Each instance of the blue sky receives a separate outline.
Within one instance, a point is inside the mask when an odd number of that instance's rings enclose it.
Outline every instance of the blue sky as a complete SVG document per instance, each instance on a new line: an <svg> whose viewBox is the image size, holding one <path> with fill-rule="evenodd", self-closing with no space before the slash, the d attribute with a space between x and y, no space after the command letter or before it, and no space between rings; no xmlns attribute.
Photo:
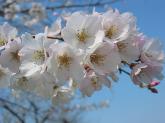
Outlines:
<svg viewBox="0 0 165 123"><path fill-rule="evenodd" d="M141 89L132 84L129 78L125 75L121 76L120 75L120 79L118 83L114 84L113 88L110 91L106 89L104 89L104 91L99 92L92 97L92 98L87 100L89 101L93 100L95 102L102 99L109 99L110 101L110 107L105 109L99 110L94 111L89 113L87 113L86 112L84 121L87 122L87 121L91 123L165 123L165 83L163 80L161 83L158 87L159 90L159 94L153 94L148 91L149 90ZM163 43L164 47L165 45L165 1L163 0L126 0L123 2L117 3L111 6L118 9L122 12L124 12L128 11L133 13L137 18L137 22L138 26L140 29L140 31L149 36L152 37L160 39ZM165 74L165 71L162 73Z"/></svg>
<svg viewBox="0 0 165 123"><path fill-rule="evenodd" d="M85 103L96 102L98 102L102 100L107 99L110 101L110 107L105 109L97 110L90 112L85 112L82 118L85 123L165 123L165 83L163 80L161 83L158 87L159 91L159 94L153 94L148 91L149 90L141 89L139 88L134 85L126 75L121 75L118 83L113 84L113 88L111 90L105 89L104 88L102 92L97 92L93 97L86 99ZM160 39L163 43L164 47L165 45L165 0L124 0L124 2L120 2L112 5L113 8L117 8L118 9L122 12L124 12L128 11L133 13L137 18L137 24L140 29L140 31L150 37L154 37ZM165 76L165 71L163 73ZM78 0L76 1L80 1L82 0ZM165 51L165 46L164 49Z"/></svg>

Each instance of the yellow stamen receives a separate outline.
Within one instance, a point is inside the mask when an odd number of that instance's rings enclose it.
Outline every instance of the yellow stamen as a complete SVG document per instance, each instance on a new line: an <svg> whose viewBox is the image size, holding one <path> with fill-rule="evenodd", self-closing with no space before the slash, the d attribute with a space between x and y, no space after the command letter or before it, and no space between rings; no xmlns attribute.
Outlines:
<svg viewBox="0 0 165 123"><path fill-rule="evenodd" d="M105 56L95 53L94 53L90 55L90 62L93 64L102 65L105 59Z"/></svg>
<svg viewBox="0 0 165 123"><path fill-rule="evenodd" d="M118 30L116 26L114 25L113 25L105 32L105 36L111 39L112 39L115 34L116 34Z"/></svg>
<svg viewBox="0 0 165 123"><path fill-rule="evenodd" d="M6 44L4 39L1 39L0 37L0 46L4 46Z"/></svg>
<svg viewBox="0 0 165 123"><path fill-rule="evenodd" d="M92 79L91 77L91 82L92 86L96 89L98 88L98 77L93 77Z"/></svg>
<svg viewBox="0 0 165 123"><path fill-rule="evenodd" d="M86 34L85 29L81 30L83 31L77 33L76 35L78 39L81 43L86 43L86 39L89 37L87 33Z"/></svg>
<svg viewBox="0 0 165 123"><path fill-rule="evenodd" d="M119 42L118 41L117 46L119 50L119 52L122 52L124 48L125 49L126 48L128 43Z"/></svg>
<svg viewBox="0 0 165 123"><path fill-rule="evenodd" d="M18 54L19 50L16 50L16 52L11 52L12 58L13 59L17 61L18 62L20 62L20 56Z"/></svg>
<svg viewBox="0 0 165 123"><path fill-rule="evenodd" d="M23 76L23 77L20 78L17 82L18 85L22 87L27 87L28 78L27 80L27 78Z"/></svg>
<svg viewBox="0 0 165 123"><path fill-rule="evenodd" d="M58 59L59 67L63 67L62 66L66 68L68 68L71 63L72 59L73 58L69 57L65 52L63 55L58 56Z"/></svg>
<svg viewBox="0 0 165 123"><path fill-rule="evenodd" d="M32 58L35 60L40 60L44 61L45 57L45 55L44 50L36 50L33 55Z"/></svg>

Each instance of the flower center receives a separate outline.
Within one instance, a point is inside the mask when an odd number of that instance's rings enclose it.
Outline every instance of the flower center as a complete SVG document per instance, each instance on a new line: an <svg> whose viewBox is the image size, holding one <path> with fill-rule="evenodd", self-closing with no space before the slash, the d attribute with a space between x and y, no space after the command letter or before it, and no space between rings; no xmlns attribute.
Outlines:
<svg viewBox="0 0 165 123"><path fill-rule="evenodd" d="M119 50L119 52L122 52L124 48L125 49L126 48L128 43L119 42L118 41L117 46Z"/></svg>
<svg viewBox="0 0 165 123"><path fill-rule="evenodd" d="M0 46L4 46L5 44L5 40L0 38Z"/></svg>
<svg viewBox="0 0 165 123"><path fill-rule="evenodd" d="M93 77L92 79L91 77L91 82L92 86L96 89L98 88L98 77Z"/></svg>
<svg viewBox="0 0 165 123"><path fill-rule="evenodd" d="M112 38L117 32L118 31L117 26L113 25L105 32L105 36L111 39L112 39Z"/></svg>
<svg viewBox="0 0 165 123"><path fill-rule="evenodd" d="M17 84L21 87L27 87L28 78L27 80L27 78L23 76L23 77L20 78L17 82Z"/></svg>
<svg viewBox="0 0 165 123"><path fill-rule="evenodd" d="M105 59L105 56L95 53L94 53L90 55L90 62L93 64L102 65Z"/></svg>
<svg viewBox="0 0 165 123"><path fill-rule="evenodd" d="M19 50L16 50L16 52L11 52L12 59L17 60L15 61L20 62L20 56L18 54Z"/></svg>
<svg viewBox="0 0 165 123"><path fill-rule="evenodd" d="M44 61L45 57L45 55L44 50L36 50L33 54L32 58L35 60L40 60Z"/></svg>
<svg viewBox="0 0 165 123"><path fill-rule="evenodd" d="M89 37L87 33L86 34L85 29L81 30L83 31L77 33L76 35L78 39L81 43L85 43L87 38Z"/></svg>
<svg viewBox="0 0 165 123"><path fill-rule="evenodd" d="M72 59L73 58L69 57L65 52L63 55L58 56L58 59L59 67L63 67L62 66L66 68L68 68L71 63Z"/></svg>

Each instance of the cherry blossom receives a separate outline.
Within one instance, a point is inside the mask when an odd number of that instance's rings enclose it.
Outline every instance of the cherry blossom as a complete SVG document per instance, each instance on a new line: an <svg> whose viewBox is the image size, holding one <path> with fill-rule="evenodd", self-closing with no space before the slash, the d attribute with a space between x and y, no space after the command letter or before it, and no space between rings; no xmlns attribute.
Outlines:
<svg viewBox="0 0 165 123"><path fill-rule="evenodd" d="M39 34L35 36L35 38L33 38L33 36L31 34L25 33L27 34L22 35L22 38L21 36L23 46L21 50L19 52L21 62L35 62L37 64L43 64L45 62L46 56L46 48L44 46L45 38L44 34Z"/></svg>
<svg viewBox="0 0 165 123"><path fill-rule="evenodd" d="M47 99L51 99L53 104L56 105L64 104L70 102L74 97L77 91L80 91L83 96L92 96L97 91L101 90L103 86L110 88L113 83L118 81L120 73L125 73L130 77L134 84L147 89L154 93L158 93L158 91L155 87L160 84L160 82L164 77L162 73L164 61L164 53L161 42L153 38L149 38L139 31L136 26L136 19L130 12L121 13L117 10L110 10L104 13L101 13L94 11L91 15L83 12L76 12L67 15L66 19L59 18L53 23L51 27L45 27L44 33L34 34L31 32L22 34L21 36L17 36L17 29L6 23L0 26L0 87L9 87L15 91L27 91ZM34 3L29 13L36 18L35 22L44 17L45 13L45 9L40 4Z"/></svg>
<svg viewBox="0 0 165 123"><path fill-rule="evenodd" d="M4 25L0 25L0 46L4 46L5 45L11 40L15 38L17 34L17 29L16 28L11 26L7 23L2 24Z"/></svg>
<svg viewBox="0 0 165 123"><path fill-rule="evenodd" d="M53 76L47 72L42 72L42 67L33 63L26 63L28 64L24 64L20 67L21 73L15 74L12 79L11 84L11 88L18 90L28 91L34 93L39 96L43 97L47 99L50 99L53 95L54 91L54 87L56 84L55 80ZM50 91L47 91L48 90Z"/></svg>
<svg viewBox="0 0 165 123"><path fill-rule="evenodd" d="M162 47L162 43L160 41L153 39L147 39L149 40L145 42L143 48L142 46L141 58L140 56L141 61L145 63L150 65L154 64L158 64L162 65L164 61L164 52Z"/></svg>
<svg viewBox="0 0 165 123"><path fill-rule="evenodd" d="M61 42L61 43L52 44L50 47L52 51L50 54L50 58L48 60L48 71L54 75L56 76L57 80L59 83L63 83L67 81L71 78L75 81L80 81L83 77L84 76L83 71L83 67L81 66L79 57L75 50L71 46L66 43Z"/></svg>
<svg viewBox="0 0 165 123"><path fill-rule="evenodd" d="M103 85L104 85L110 88L111 86L111 81L106 77L108 76L100 75L92 70L91 68L86 74L84 77L84 79L79 83L79 87L83 95L91 96L94 92L101 89Z"/></svg>
<svg viewBox="0 0 165 123"><path fill-rule="evenodd" d="M105 40L109 40L110 38L110 41L117 42L125 40L130 36L136 32L136 22L135 24L136 20L135 17L130 13L127 12L127 13L120 14L118 10L114 10L110 9L110 10L104 13L102 17L103 19L103 23L102 21L103 27L103 29L105 33Z"/></svg>
<svg viewBox="0 0 165 123"><path fill-rule="evenodd" d="M86 49L90 46L95 42L95 37L97 33L97 31L101 29L101 18L99 16L93 15L88 15L83 13L77 12L76 12L71 15L66 24L66 26L62 31L62 36L64 39L64 41L70 44L74 47L82 49Z"/></svg>
<svg viewBox="0 0 165 123"><path fill-rule="evenodd" d="M94 70L100 74L109 74L113 72L116 72L117 71L119 66L120 66L121 61L120 56L118 52L117 48L113 43L109 42L98 42L100 43L96 43L90 50L89 49L87 55L85 59L85 63L90 65Z"/></svg>
<svg viewBox="0 0 165 123"><path fill-rule="evenodd" d="M150 65L142 64L138 64L134 66L133 69L132 73L131 74L133 82L138 85L145 84L149 84L156 80L157 78L157 80L161 80L163 79L163 75L161 74L162 70L162 66L156 65L148 66Z"/></svg>
<svg viewBox="0 0 165 123"><path fill-rule="evenodd" d="M4 67L8 68L11 72L15 73L19 72L19 67L21 64L20 58L19 54L18 54L22 47L22 45L20 39L16 39L12 41L7 44L5 50L1 52L0 59L0 64Z"/></svg>

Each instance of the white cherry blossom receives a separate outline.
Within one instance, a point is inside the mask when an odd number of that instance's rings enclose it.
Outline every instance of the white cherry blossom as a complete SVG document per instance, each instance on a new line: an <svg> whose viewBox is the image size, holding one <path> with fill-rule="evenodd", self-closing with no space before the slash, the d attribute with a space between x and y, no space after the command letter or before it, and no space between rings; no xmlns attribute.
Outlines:
<svg viewBox="0 0 165 123"><path fill-rule="evenodd" d="M50 47L52 51L50 54L50 58L48 60L48 71L56 76L57 81L62 84L69 80L71 77L74 81L78 82L82 79L84 75L83 74L83 68L80 64L80 61L77 51L74 49L69 45L65 43L61 42L62 43L58 43L54 44L51 46Z"/></svg>
<svg viewBox="0 0 165 123"><path fill-rule="evenodd" d="M24 64L20 67L21 73L19 74L14 75L12 80L11 83L11 88L15 89L16 90L21 90L31 92L39 96L43 97L47 99L49 99L53 96L54 92L54 88L56 84L55 82L55 78L50 74L46 72L42 72L42 67L33 63L26 63L28 64Z"/></svg>
<svg viewBox="0 0 165 123"><path fill-rule="evenodd" d="M116 72L118 70L118 66L119 67L121 62L120 55L119 55L117 47L111 42L100 42L98 43L97 43L91 47L91 49L86 52L88 52L86 57L85 59L85 63L87 64L97 72L100 74L109 74L113 72Z"/></svg>
<svg viewBox="0 0 165 123"><path fill-rule="evenodd" d="M20 57L18 53L22 47L22 45L20 39L15 39L15 40L8 42L8 43L5 48L6 49L2 51L0 57L0 64L4 67L8 68L11 72L15 73L19 72L19 67L21 64Z"/></svg>
<svg viewBox="0 0 165 123"><path fill-rule="evenodd" d="M16 28L11 26L7 23L2 24L4 25L0 25L0 46L3 46L7 44L10 40L15 38L17 34L17 29Z"/></svg>
<svg viewBox="0 0 165 123"><path fill-rule="evenodd" d="M149 40L145 39L148 41L145 41L143 48L142 46L141 58L140 56L141 61L146 63L147 64L151 65L154 64L158 64L162 65L164 61L164 57L165 57L162 44L160 41L153 39L147 39Z"/></svg>
<svg viewBox="0 0 165 123"><path fill-rule="evenodd" d="M128 37L136 32L136 23L135 25L136 20L134 16L130 13L127 12L127 13L120 14L118 10L114 10L110 9L110 10L104 13L102 19L103 17L103 23L102 21L103 27L103 29L105 33L105 40L109 40L110 38L110 41L117 42L124 40L126 40Z"/></svg>
<svg viewBox="0 0 165 123"><path fill-rule="evenodd" d="M135 84L139 85L144 84L149 84L155 80L155 79L160 80L164 79L163 78L163 76L161 72L162 72L162 66L157 65L155 64L151 66L150 65L142 64L138 64L134 66L132 71L131 74L132 80Z"/></svg>
<svg viewBox="0 0 165 123"><path fill-rule="evenodd" d="M50 28L48 27L45 28L45 31L48 36L53 36L51 37L59 35L61 31L62 27L61 23L61 19L59 17L52 25Z"/></svg>
<svg viewBox="0 0 165 123"><path fill-rule="evenodd" d="M120 42L117 42L116 44L118 48L119 53L122 60L123 61L128 62L126 63L131 63L139 59L140 55L140 49L136 42L137 38L136 40L136 36L132 36L127 39Z"/></svg>
<svg viewBox="0 0 165 123"><path fill-rule="evenodd" d="M21 62L25 63L26 61L26 63L29 62L35 62L37 64L43 64L45 62L46 58L46 48L44 46L45 39L45 35L43 34L39 34L35 36L35 38L33 38L33 36L31 34L25 33L27 34L22 35L21 39L22 38L23 47L20 51L19 53Z"/></svg>
<svg viewBox="0 0 165 123"><path fill-rule="evenodd" d="M45 9L43 5L42 7L42 4L35 2L33 2L32 6L29 12L30 15L34 17L38 20L39 20L43 19L46 15L45 14Z"/></svg>
<svg viewBox="0 0 165 123"><path fill-rule="evenodd" d="M101 28L101 18L99 16L93 15L87 15L83 13L78 12L74 12L68 20L66 24L66 26L62 31L62 36L66 42L70 44L74 47L82 49L86 49L90 46L95 42L95 38L96 34Z"/></svg>
<svg viewBox="0 0 165 123"><path fill-rule="evenodd" d="M94 92L100 90L102 87L104 85L110 88L111 86L111 81L106 77L108 76L100 75L98 74L91 69L92 70L88 71L84 77L84 78L79 84L80 91L81 91L83 95L91 96Z"/></svg>

